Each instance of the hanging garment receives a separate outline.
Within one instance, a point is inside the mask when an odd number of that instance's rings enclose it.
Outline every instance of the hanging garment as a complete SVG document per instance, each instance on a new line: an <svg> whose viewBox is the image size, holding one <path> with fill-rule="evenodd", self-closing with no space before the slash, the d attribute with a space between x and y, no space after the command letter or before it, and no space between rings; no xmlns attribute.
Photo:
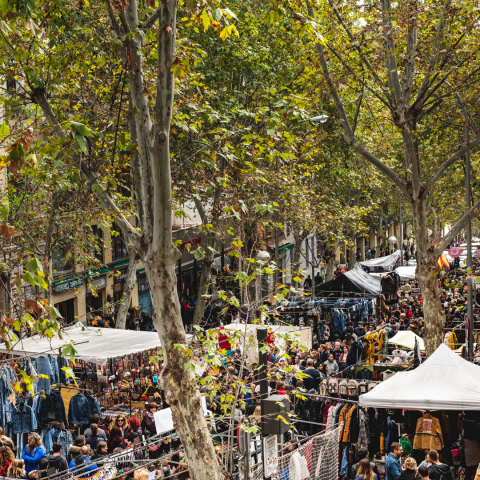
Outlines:
<svg viewBox="0 0 480 480"><path fill-rule="evenodd" d="M454 331L452 331L449 336L449 347L451 350L455 350L457 347L458 342L457 337Z"/></svg>
<svg viewBox="0 0 480 480"><path fill-rule="evenodd" d="M361 408L359 415L360 421L359 430L358 443L363 446L367 447L370 441L369 426L368 418L366 413L363 408L362 410Z"/></svg>
<svg viewBox="0 0 480 480"><path fill-rule="evenodd" d="M345 478L347 478L348 474L348 448L349 447L345 446L342 458L340 470L340 475Z"/></svg>
<svg viewBox="0 0 480 480"><path fill-rule="evenodd" d="M292 456L289 463L289 480L304 480L309 478L309 474L306 461L299 451L296 451Z"/></svg>
<svg viewBox="0 0 480 480"><path fill-rule="evenodd" d="M378 336L376 332L369 334L365 336L365 340L369 341L368 348L368 349L366 353L367 354L366 363L374 363L375 361L375 344L378 340Z"/></svg>
<svg viewBox="0 0 480 480"><path fill-rule="evenodd" d="M385 450L389 453L391 444L399 441L398 431L398 427L394 420L388 420L388 432L385 441Z"/></svg>
<svg viewBox="0 0 480 480"><path fill-rule="evenodd" d="M385 329L381 329L379 333L378 354L378 359L379 361L383 360L383 355L387 355L388 351L387 346L388 348L388 335L386 330Z"/></svg>
<svg viewBox="0 0 480 480"><path fill-rule="evenodd" d="M19 403L18 408L11 403L11 408L13 408L12 419L11 425L13 434L27 433L31 432L37 428L37 424L35 415L31 407L24 403Z"/></svg>
<svg viewBox="0 0 480 480"><path fill-rule="evenodd" d="M417 423L413 447L415 449L428 451L433 449L438 451L443 448L443 438L439 420L433 417L428 413L417 421Z"/></svg>
<svg viewBox="0 0 480 480"><path fill-rule="evenodd" d="M68 418L68 422L71 424L82 425L89 424L91 418L89 415L90 411L90 407L88 401L86 397L80 393L78 393L71 398L69 406Z"/></svg>
<svg viewBox="0 0 480 480"><path fill-rule="evenodd" d="M350 430L352 426L354 415L358 407L354 404L346 413L345 422L343 430L342 441L345 442L349 442L350 440Z"/></svg>

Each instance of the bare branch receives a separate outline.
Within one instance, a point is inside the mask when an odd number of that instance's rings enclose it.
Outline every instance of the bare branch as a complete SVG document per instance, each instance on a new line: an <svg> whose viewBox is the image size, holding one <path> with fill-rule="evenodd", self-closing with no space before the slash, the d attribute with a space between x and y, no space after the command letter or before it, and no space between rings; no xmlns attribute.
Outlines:
<svg viewBox="0 0 480 480"><path fill-rule="evenodd" d="M353 120L352 131L355 132L357 124L358 118L360 111L363 98L363 91L360 95L357 105L357 106Z"/></svg>
<svg viewBox="0 0 480 480"><path fill-rule="evenodd" d="M121 38L125 33L120 25L117 20L115 13L111 4L110 1L107 0L103 3L105 3L112 27L117 35L117 36Z"/></svg>

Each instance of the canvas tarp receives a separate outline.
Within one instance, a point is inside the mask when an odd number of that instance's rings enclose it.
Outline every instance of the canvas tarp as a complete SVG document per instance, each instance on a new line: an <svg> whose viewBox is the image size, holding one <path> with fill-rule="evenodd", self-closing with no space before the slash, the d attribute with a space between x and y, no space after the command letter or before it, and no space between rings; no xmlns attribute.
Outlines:
<svg viewBox="0 0 480 480"><path fill-rule="evenodd" d="M316 286L315 291L316 295L322 292L349 293L361 293L369 295L381 295L381 286L380 281L367 274L361 267L357 266L351 270L337 276L335 279L317 286Z"/></svg>
<svg viewBox="0 0 480 480"><path fill-rule="evenodd" d="M424 340L413 332L414 331L407 330L403 331L400 331L395 334L395 336L389 339L388 343L410 349L414 349L415 345L415 338L420 344L420 349L423 353L425 351Z"/></svg>
<svg viewBox="0 0 480 480"><path fill-rule="evenodd" d="M394 270L396 271L400 277L401 281L408 281L415 280L416 276L415 275L416 270L416 266L401 266L396 268L398 269Z"/></svg>
<svg viewBox="0 0 480 480"><path fill-rule="evenodd" d="M156 348L161 346L158 333L104 328L85 327L80 323L73 326L65 328L63 334L64 339L62 340L55 336L51 339L34 336L23 340L8 352L14 354L33 356L52 354L57 356L59 348L73 340L77 351L76 358L82 360L104 365L109 358L119 357ZM0 352L7 352L5 344L0 344ZM186 336L191 339L191 334Z"/></svg>
<svg viewBox="0 0 480 480"><path fill-rule="evenodd" d="M400 257L400 250L396 250L393 254L386 256L373 259L365 261L359 262L361 265L369 267L382 267L387 269L394 266L397 261Z"/></svg>
<svg viewBox="0 0 480 480"><path fill-rule="evenodd" d="M369 392L359 397L359 403L361 407L402 409L437 410L480 410L480 384L478 380L480 373L480 367L465 360L442 343L433 354L423 363L414 370L405 372L400 372L381 383Z"/></svg>

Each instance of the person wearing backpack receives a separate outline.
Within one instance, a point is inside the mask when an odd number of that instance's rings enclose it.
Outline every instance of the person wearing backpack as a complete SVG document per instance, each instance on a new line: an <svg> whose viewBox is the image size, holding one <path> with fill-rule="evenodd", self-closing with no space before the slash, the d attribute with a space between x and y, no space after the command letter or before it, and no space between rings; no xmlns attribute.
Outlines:
<svg viewBox="0 0 480 480"><path fill-rule="evenodd" d="M98 442L103 441L105 441L104 440L103 436L99 435L99 429L98 424L94 423L90 425L91 435L86 438L86 444L89 445L92 450L92 451L96 450Z"/></svg>
<svg viewBox="0 0 480 480"><path fill-rule="evenodd" d="M71 474L75 477L80 478L86 478L91 476L95 474L98 469L97 465L91 462L88 456L90 452L90 448L85 445L81 447L79 454L72 459L69 465L69 470Z"/></svg>
<svg viewBox="0 0 480 480"><path fill-rule="evenodd" d="M359 463L359 465L357 473L355 480L377 480L377 476L373 471L372 466L368 458L363 458Z"/></svg>

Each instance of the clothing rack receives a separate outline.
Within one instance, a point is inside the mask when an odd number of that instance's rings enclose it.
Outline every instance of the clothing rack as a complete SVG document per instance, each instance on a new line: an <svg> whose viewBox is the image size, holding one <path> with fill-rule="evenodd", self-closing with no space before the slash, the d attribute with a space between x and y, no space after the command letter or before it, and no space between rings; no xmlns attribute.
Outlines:
<svg viewBox="0 0 480 480"><path fill-rule="evenodd" d="M345 402L354 404L358 404L358 399L357 401L344 399L341 397L334 397L326 396L318 394L314 394L302 393L298 394L297 392L297 395L300 395L314 397L316 398L319 397L334 400L340 402Z"/></svg>

